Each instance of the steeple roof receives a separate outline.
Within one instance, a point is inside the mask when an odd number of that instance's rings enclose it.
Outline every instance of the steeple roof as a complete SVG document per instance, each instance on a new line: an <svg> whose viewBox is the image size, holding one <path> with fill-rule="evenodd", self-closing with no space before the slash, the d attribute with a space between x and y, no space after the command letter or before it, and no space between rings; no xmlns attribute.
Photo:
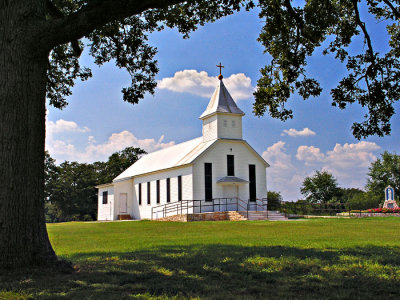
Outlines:
<svg viewBox="0 0 400 300"><path fill-rule="evenodd" d="M203 119L208 116L218 112L223 113L229 113L234 114L245 115L245 113L238 107L226 88L221 77L219 83L214 92L206 109L199 118Z"/></svg>

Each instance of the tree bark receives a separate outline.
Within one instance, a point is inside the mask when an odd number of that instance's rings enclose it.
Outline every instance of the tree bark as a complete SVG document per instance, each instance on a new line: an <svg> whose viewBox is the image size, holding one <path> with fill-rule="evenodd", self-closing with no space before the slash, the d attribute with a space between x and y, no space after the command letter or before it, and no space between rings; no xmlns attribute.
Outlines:
<svg viewBox="0 0 400 300"><path fill-rule="evenodd" d="M45 118L46 74L49 50L43 45L36 45L32 38L35 28L32 24L32 19L37 17L44 16L44 8L40 1L31 0L27 1L12 1L0 0L0 184L0 268L24 268L36 265L42 265L58 261L49 241L46 228L44 214L44 162Z"/></svg>

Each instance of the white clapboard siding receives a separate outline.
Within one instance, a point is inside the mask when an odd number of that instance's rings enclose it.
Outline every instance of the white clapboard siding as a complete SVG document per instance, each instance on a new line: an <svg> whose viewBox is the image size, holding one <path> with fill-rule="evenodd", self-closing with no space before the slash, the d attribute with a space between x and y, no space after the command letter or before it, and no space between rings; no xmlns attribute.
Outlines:
<svg viewBox="0 0 400 300"><path fill-rule="evenodd" d="M98 197L98 220L105 221L110 220L114 220L113 214L114 212L114 188L111 184L110 186L99 188ZM103 192L104 192L107 191L108 193L108 197L107 204L103 204Z"/></svg>
<svg viewBox="0 0 400 300"><path fill-rule="evenodd" d="M218 113L207 118L203 120L203 140L204 142L217 139L217 138L238 139L242 139L242 116L238 115L234 115L228 114Z"/></svg>
<svg viewBox="0 0 400 300"><path fill-rule="evenodd" d="M207 152L197 158L193 165L193 193L194 199L205 199L204 170L204 163L212 163L213 198L225 198L223 185L216 183L218 179L227 176L227 155L234 155L235 176L248 181L249 179L249 164L253 164L256 165L256 188L257 198L262 198L266 197L267 190L266 177L266 166L264 161L243 141L224 140L220 140L215 144L209 148ZM241 184L239 187L239 198L246 200L249 198L249 184Z"/></svg>
<svg viewBox="0 0 400 300"><path fill-rule="evenodd" d="M134 209L133 188L132 184L133 180L131 179L129 180L122 181L120 182L114 183L114 212L113 216L114 220L118 219L118 215L123 214L132 214ZM120 211L120 194L122 193L126 193L128 202L127 213L123 212Z"/></svg>
<svg viewBox="0 0 400 300"><path fill-rule="evenodd" d="M134 219L151 219L151 208L163 204L167 204L166 179L170 177L170 193L171 197L170 201L174 202L178 200L178 176L182 176L182 200L188 200L193 199L192 166L186 166L188 167L175 168L170 170L166 170L143 176L135 177L134 182L134 195L133 199L136 204L137 209L133 211L133 215ZM160 179L160 204L156 204L156 181ZM147 204L147 182L150 182L151 190L151 205ZM142 189L142 204L138 205L138 188L140 182Z"/></svg>

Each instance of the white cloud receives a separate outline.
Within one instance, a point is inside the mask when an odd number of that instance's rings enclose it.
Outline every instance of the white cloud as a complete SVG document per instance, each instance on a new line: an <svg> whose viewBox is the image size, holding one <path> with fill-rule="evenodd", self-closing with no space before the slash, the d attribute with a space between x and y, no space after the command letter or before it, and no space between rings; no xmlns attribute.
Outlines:
<svg viewBox="0 0 400 300"><path fill-rule="evenodd" d="M119 133L114 133L110 136L106 142L102 143L96 143L93 138L94 137L89 137L88 141L88 145L83 152L76 151L74 155L78 161L85 161L104 160L108 158L112 153L122 150L127 147L131 146L135 147L139 147L145 150L150 153L155 151L169 147L175 144L173 141L167 143L163 143L164 136L163 134L157 142L155 139L139 139L130 132L125 130Z"/></svg>
<svg viewBox="0 0 400 300"><path fill-rule="evenodd" d="M65 160L83 162L105 161L114 152L120 151L129 146L139 147L145 150L149 153L155 151L169 147L176 143L172 141L163 143L164 134L157 140L152 138L146 139L140 139L130 132L126 130L118 133L113 133L104 143L98 143L93 136L88 136L86 144L77 145L76 139L82 138L82 134L85 134L91 130L86 127L81 127L74 122L62 120L54 122L51 121L47 122L46 143L46 148L55 159L60 163ZM66 140L62 133L71 132L75 134L71 140Z"/></svg>
<svg viewBox="0 0 400 300"><path fill-rule="evenodd" d="M363 141L355 144L343 144L345 145L336 144L333 150L327 152L326 156L326 160L328 164L331 169L342 170L347 170L351 173L351 170L360 169L360 168L365 169L369 167L373 161L375 161L377 158L372 152L379 150L381 147L375 143Z"/></svg>
<svg viewBox="0 0 400 300"><path fill-rule="evenodd" d="M299 189L304 177L300 169L293 165L292 160L285 147L285 142L280 141L269 147L262 153L262 157L270 164L270 168L267 169L267 179L268 177L267 186L268 190L281 192L284 200L297 200L299 197Z"/></svg>
<svg viewBox="0 0 400 300"><path fill-rule="evenodd" d="M304 160L306 165L310 165L314 163L323 161L325 160L325 156L324 154L320 152L320 149L313 146L304 146L304 145L298 147L296 157L299 160Z"/></svg>
<svg viewBox="0 0 400 300"><path fill-rule="evenodd" d="M175 73L173 77L164 78L158 82L158 88L165 89L181 93L189 93L206 98L210 98L218 83L218 78L209 76L207 72L203 71L198 72L197 70L183 70ZM234 100L239 100L251 98L255 88L251 84L251 79L241 72L237 74L234 74L224 79L224 83L232 96Z"/></svg>
<svg viewBox="0 0 400 300"><path fill-rule="evenodd" d="M46 133L49 134L65 132L88 132L91 130L87 127L82 127L78 126L78 124L72 121L66 121L62 119L60 119L55 122L51 121L47 121L46 124Z"/></svg>
<svg viewBox="0 0 400 300"><path fill-rule="evenodd" d="M311 136L316 135L316 133L308 128L304 128L304 129L299 131L293 128L288 129L290 130L285 129L281 135L282 136L287 135L292 137L303 136Z"/></svg>
<svg viewBox="0 0 400 300"><path fill-rule="evenodd" d="M368 169L372 162L376 160L375 152L381 149L376 143L368 142L364 141L356 143L336 144L333 149L324 152L319 148L315 146L309 146L303 145L298 147L295 156L298 159L293 161L291 153L286 149L286 145L284 141L279 141L262 152L262 156L271 166L267 170L268 186L268 190L279 191L282 195L284 200L289 201L302 198L300 192L300 188L305 177L313 175L316 170L326 170L334 175L338 180L340 187L353 187L362 188L365 186Z"/></svg>
<svg viewBox="0 0 400 300"><path fill-rule="evenodd" d="M302 146L298 147L296 157L299 161L304 161L305 166L312 166L316 169L324 169L332 173L344 187L350 187L352 186L362 188L365 184L365 180L368 169L372 162L376 160L376 156L372 153L382 148L375 143L362 141L362 142L350 144L347 143L343 145L337 143L333 149L322 154L319 148L312 146Z"/></svg>

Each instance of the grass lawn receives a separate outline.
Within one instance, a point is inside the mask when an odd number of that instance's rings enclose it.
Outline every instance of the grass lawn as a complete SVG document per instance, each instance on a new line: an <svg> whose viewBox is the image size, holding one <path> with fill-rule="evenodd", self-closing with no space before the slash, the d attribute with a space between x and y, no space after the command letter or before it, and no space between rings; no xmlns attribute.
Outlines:
<svg viewBox="0 0 400 300"><path fill-rule="evenodd" d="M282 299L293 298L366 299L387 298L400 299L400 218L387 218L343 219L320 219L284 222L257 221L170 223L143 221L137 222L89 223L74 223L48 224L48 230L53 246L59 256L71 260L76 266L76 272L69 274L33 271L29 274L0 274L0 299L168 299L199 298L203 299L262 298Z"/></svg>

